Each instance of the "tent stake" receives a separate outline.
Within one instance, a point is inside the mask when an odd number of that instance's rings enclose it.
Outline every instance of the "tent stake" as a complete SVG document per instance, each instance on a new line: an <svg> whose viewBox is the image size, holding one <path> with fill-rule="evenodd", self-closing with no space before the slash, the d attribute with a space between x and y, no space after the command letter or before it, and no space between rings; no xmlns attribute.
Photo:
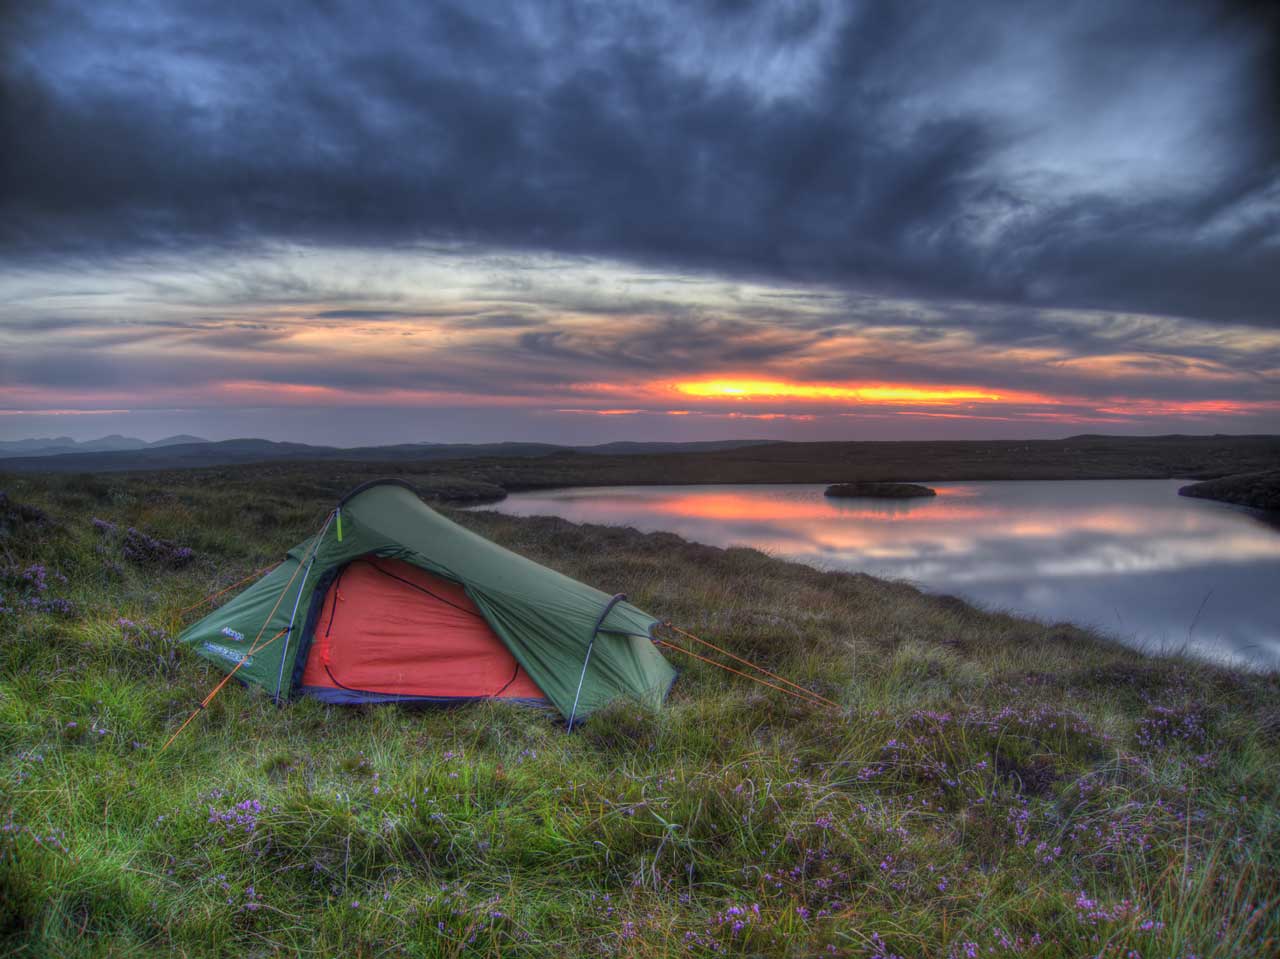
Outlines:
<svg viewBox="0 0 1280 959"><path fill-rule="evenodd" d="M626 600L626 594L620 593L614 595L608 602L600 614L592 631L585 656L583 666L567 726L566 733L572 730L580 695L596 637L609 613L614 607L618 603Z"/></svg>

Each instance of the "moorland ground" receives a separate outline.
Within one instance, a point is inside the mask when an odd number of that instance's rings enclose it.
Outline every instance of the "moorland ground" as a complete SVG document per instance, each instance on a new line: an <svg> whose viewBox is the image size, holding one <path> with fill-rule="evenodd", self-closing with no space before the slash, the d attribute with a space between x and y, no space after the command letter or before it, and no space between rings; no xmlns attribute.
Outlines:
<svg viewBox="0 0 1280 959"><path fill-rule="evenodd" d="M500 482L505 463L449 472L440 467L279 464L163 474L8 477L0 510L0 952L19 955L350 956L664 956L691 955L1265 957L1280 950L1280 679L1173 657L1151 658L1070 625L1036 623L861 575L818 571L743 549L716 550L667 535L479 513L450 514L484 535L693 630L837 702L820 709L673 652L680 675L665 708L654 713L620 702L569 735L559 717L498 702L445 711L330 707L305 699L277 709L261 692L232 683L166 753L159 747L222 674L174 643L191 604L268 564L317 528L339 493L372 475L407 469L424 489L463 500Z"/></svg>
<svg viewBox="0 0 1280 959"><path fill-rule="evenodd" d="M1212 480L1207 480L1184 487L1179 491L1182 495L1211 499L1280 514L1280 468L1249 473L1234 475Z"/></svg>
<svg viewBox="0 0 1280 959"><path fill-rule="evenodd" d="M282 465L325 461L320 475L360 466L420 473L448 473L509 490L566 486L672 483L828 483L854 481L1171 478L1205 479L1274 468L1280 463L1280 435L1138 437L1084 435L1058 440L776 442L717 449L691 447L646 449L646 444L623 444L633 455L623 455L616 445L588 452L539 444L502 444L425 447L417 445L339 449L255 440L236 440L133 451L74 453L56 456L0 458L0 472L93 472L228 467L269 461Z"/></svg>

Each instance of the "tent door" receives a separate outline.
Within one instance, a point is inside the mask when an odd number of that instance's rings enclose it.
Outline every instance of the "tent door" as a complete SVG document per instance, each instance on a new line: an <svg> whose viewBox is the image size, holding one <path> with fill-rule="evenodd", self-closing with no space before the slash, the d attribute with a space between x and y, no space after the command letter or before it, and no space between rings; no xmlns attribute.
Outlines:
<svg viewBox="0 0 1280 959"><path fill-rule="evenodd" d="M446 580L400 560L366 555L346 565L328 588L316 617L300 691L334 702L405 700L461 700L485 698L545 700L544 694L528 676L459 584Z"/></svg>

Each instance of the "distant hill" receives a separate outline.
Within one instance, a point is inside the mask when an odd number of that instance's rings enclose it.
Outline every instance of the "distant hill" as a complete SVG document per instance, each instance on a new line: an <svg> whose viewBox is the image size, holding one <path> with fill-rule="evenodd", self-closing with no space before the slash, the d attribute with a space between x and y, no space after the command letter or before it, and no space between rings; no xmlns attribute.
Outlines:
<svg viewBox="0 0 1280 959"><path fill-rule="evenodd" d="M754 446L767 445L779 441L773 440L721 440L717 441L668 442L645 442L619 441L592 446L569 447L576 452L598 455L622 455L677 452L705 452L736 449Z"/></svg>
<svg viewBox="0 0 1280 959"><path fill-rule="evenodd" d="M387 464L406 474L437 472L434 464L457 463L465 477L511 490L561 486L690 483L829 483L835 481L920 482L954 480L1171 478L1204 479L1280 468L1280 436L1078 436L1066 440L777 442L760 440L701 443L618 443L573 447L539 443L437 444L429 443L343 448L245 438L216 442L150 444L144 449L76 452L52 455L0 458L0 473L82 473L188 469L323 462L336 464L326 473L362 475ZM342 471L340 462L357 468Z"/></svg>
<svg viewBox="0 0 1280 959"><path fill-rule="evenodd" d="M129 452L174 445L199 444L209 442L203 438L189 435L177 435L149 443L137 438L113 434L95 440L77 441L69 437L43 438L34 438L11 441L0 441L0 458L19 457L39 457L61 455L70 453Z"/></svg>
<svg viewBox="0 0 1280 959"><path fill-rule="evenodd" d="M52 447L23 448L23 444L59 441L19 441L0 445L0 472L101 472L135 470L196 468L286 460L332 460L366 462L422 462L440 460L540 457L568 453L613 456L723 451L770 442L761 440L732 440L683 443L618 442L593 446L568 446L540 443L440 444L426 443L344 448L246 438L212 442L193 437L177 436L149 444L123 437L109 437L87 443L74 444L72 449ZM139 446L99 446L111 443L134 443Z"/></svg>
<svg viewBox="0 0 1280 959"><path fill-rule="evenodd" d="M153 448L168 446L206 443L210 441L200 437L188 434L179 434L152 442L148 447Z"/></svg>

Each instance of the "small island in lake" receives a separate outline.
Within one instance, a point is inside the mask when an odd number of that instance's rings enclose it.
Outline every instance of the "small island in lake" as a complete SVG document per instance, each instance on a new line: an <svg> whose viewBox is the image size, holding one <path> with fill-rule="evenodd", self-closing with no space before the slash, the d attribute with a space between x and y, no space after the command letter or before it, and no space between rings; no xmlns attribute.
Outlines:
<svg viewBox="0 0 1280 959"><path fill-rule="evenodd" d="M918 484L887 482L862 481L858 482L839 483L829 486L825 491L824 496L837 498L854 497L867 497L897 499L922 498L936 496L936 490Z"/></svg>

